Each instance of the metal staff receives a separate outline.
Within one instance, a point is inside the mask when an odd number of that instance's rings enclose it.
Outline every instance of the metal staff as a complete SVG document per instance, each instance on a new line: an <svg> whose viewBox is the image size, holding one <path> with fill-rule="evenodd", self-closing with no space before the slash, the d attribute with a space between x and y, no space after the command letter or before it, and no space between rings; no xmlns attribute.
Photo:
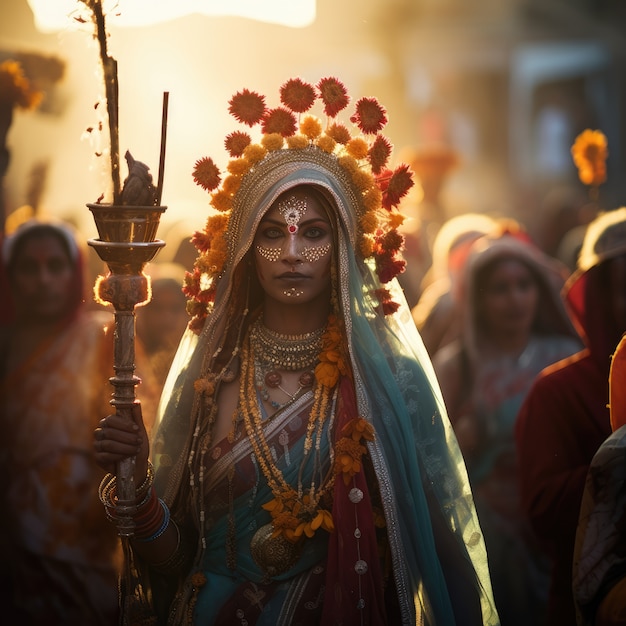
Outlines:
<svg viewBox="0 0 626 626"><path fill-rule="evenodd" d="M113 387L111 404L115 407L116 414L132 421L131 409L136 400L135 387L141 380L135 374L135 306L150 301L149 277L142 272L145 266L166 243L155 239L160 217L167 208L162 206L139 207L87 204L94 217L100 238L87 241L108 266L110 273L105 277L99 277L95 287L95 293L100 302L113 304L115 311L114 353L114 366L115 376L109 379ZM119 536L128 537L134 534L135 492L134 476L135 460L134 456L119 463L116 471L118 504L116 516Z"/></svg>

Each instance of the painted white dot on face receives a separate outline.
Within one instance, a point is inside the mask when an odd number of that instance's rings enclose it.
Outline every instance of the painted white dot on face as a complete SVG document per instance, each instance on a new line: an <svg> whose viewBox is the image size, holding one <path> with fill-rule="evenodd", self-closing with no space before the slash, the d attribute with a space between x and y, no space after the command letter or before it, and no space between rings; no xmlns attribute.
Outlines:
<svg viewBox="0 0 626 626"><path fill-rule="evenodd" d="M272 247L274 248L266 247L261 245L257 245L256 248L260 256L267 260L271 262L275 262L279 260L282 250L281 248Z"/></svg>
<svg viewBox="0 0 626 626"><path fill-rule="evenodd" d="M301 255L307 262L312 263L317 261L326 256L330 252L332 245L329 243L323 245L317 246L306 247L301 251Z"/></svg>

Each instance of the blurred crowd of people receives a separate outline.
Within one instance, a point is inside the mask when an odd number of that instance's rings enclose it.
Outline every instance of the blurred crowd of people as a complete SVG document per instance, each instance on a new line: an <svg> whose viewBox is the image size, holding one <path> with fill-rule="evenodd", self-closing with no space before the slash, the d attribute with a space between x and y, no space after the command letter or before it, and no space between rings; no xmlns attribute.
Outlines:
<svg viewBox="0 0 626 626"><path fill-rule="evenodd" d="M543 248L518 220L468 213L446 220L437 231L413 303L413 317L432 362L466 464L487 549L495 599L502 625L564 625L587 624L623 624L626 571L624 499L624 428L612 432L609 410L609 373L614 353L626 329L626 207L602 212L582 226L574 268L555 256L556 244ZM5 560L0 587L7 613L21 624L115 624L117 619L120 547L115 530L103 514L97 493L100 471L93 462L92 441L95 420L110 411L108 378L113 375L113 311L96 306L90 299L82 239L67 223L32 219L2 241L1 273L0 450L2 517L0 540ZM188 320L182 286L185 268L176 263L153 263L146 272L152 275L152 301L136 310L136 365L144 416L154 416L167 373ZM590 541L587 528L600 535L600 526L588 522L598 500L614 522L610 543L611 565L594 568L594 585L577 570ZM584 531L578 523L582 499L586 502ZM604 451L593 462L595 480L588 479L588 470L598 450ZM597 479L608 465L611 478ZM604 621L593 621L601 609ZM606 484L613 486L607 503Z"/></svg>

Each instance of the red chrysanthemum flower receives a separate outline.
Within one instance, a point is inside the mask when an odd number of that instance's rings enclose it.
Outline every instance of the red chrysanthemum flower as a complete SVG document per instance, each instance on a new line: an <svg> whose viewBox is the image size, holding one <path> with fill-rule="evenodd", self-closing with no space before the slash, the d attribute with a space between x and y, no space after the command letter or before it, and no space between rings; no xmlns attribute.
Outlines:
<svg viewBox="0 0 626 626"><path fill-rule="evenodd" d="M292 111L298 113L303 113L310 109L313 105L317 96L314 87L298 78L294 78L289 80L280 87L280 99L282 103Z"/></svg>
<svg viewBox="0 0 626 626"><path fill-rule="evenodd" d="M385 109L381 106L375 98L362 98L357 102L355 113L350 117L350 121L357 125L362 132L366 134L374 134L380 131L386 125L388 120Z"/></svg>
<svg viewBox="0 0 626 626"><path fill-rule="evenodd" d="M392 229L384 234L380 239L380 243L383 249L391 254L395 254L397 252L403 247L404 243L404 236L394 229Z"/></svg>
<svg viewBox="0 0 626 626"><path fill-rule="evenodd" d="M262 129L264 134L275 133L282 135L284 137L288 137L295 134L297 127L297 120L294 114L286 108L278 107L267 112L262 121Z"/></svg>
<svg viewBox="0 0 626 626"><path fill-rule="evenodd" d="M193 172L193 178L196 183L197 184L207 191L211 191L217 188L221 182L221 178L219 169L210 157L205 157L196 161Z"/></svg>
<svg viewBox="0 0 626 626"><path fill-rule="evenodd" d="M369 150L369 159L372 169L372 173L376 175L380 174L387 163L390 157L392 150L392 145L387 138L378 134Z"/></svg>
<svg viewBox="0 0 626 626"><path fill-rule="evenodd" d="M325 133L338 143L342 145L346 145L351 139L350 133L348 129L345 125L338 123L333 123Z"/></svg>
<svg viewBox="0 0 626 626"><path fill-rule="evenodd" d="M377 178L377 182L383 193L382 206L388 210L399 204L401 198L405 196L414 184L411 171L408 165L399 165L389 177L390 171L386 170Z"/></svg>
<svg viewBox="0 0 626 626"><path fill-rule="evenodd" d="M324 110L327 115L332 118L336 116L340 111L346 108L349 103L349 98L346 87L337 79L332 77L328 77L320 80L317 86L321 98L324 103Z"/></svg>
<svg viewBox="0 0 626 626"><path fill-rule="evenodd" d="M243 153L245 149L251 142L251 137L246 133L242 131L236 131L227 135L224 142L225 146L231 157L236 158L240 157Z"/></svg>
<svg viewBox="0 0 626 626"><path fill-rule="evenodd" d="M212 239L209 235L202 231L197 231L192 235L191 242L200 252L205 252L210 249Z"/></svg>
<svg viewBox="0 0 626 626"><path fill-rule="evenodd" d="M384 255L376 257L376 272L381 283L386 283L390 281L399 274L405 271L406 262L402 259L396 259L387 255Z"/></svg>
<svg viewBox="0 0 626 626"><path fill-rule="evenodd" d="M257 93L244 88L243 91L236 93L229 102L229 113L235 117L240 122L246 124L251 127L260 122L266 112L265 97Z"/></svg>

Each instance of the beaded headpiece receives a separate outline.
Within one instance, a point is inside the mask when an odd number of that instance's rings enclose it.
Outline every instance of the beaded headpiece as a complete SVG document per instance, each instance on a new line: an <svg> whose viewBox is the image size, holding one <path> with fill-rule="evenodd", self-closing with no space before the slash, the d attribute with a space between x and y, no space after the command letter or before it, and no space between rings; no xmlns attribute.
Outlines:
<svg viewBox="0 0 626 626"><path fill-rule="evenodd" d="M255 144L247 130L237 130L226 136L225 146L231 158L225 178L210 156L198 159L193 172L195 182L211 194L210 204L218 212L209 217L203 231L196 232L192 240L199 252L193 271L186 275L184 290L189 299L188 310L193 317L190 327L198 333L213 304L218 281L228 264L234 263L244 223L241 214L263 204L269 186L287 178L297 185L299 171L303 169L332 179L331 196L347 199L343 210L352 224L354 252L363 259L372 259L380 282L387 283L404 270L405 261L398 257L404 238L396 231L405 217L397 211L397 206L413 184L412 174L408 165L402 164L392 170L388 167L393 145L380 132L388 122L386 111L375 98L360 98L350 118L351 128L335 119L351 102L346 89L337 78L322 78L315 86L295 77L280 87L280 106L268 109L264 96L244 88L229 100L229 111L237 121L251 128L260 126L261 140ZM397 307L387 289L381 288L375 293L385 314L394 313ZM316 102L322 103L327 124L309 112Z"/></svg>

